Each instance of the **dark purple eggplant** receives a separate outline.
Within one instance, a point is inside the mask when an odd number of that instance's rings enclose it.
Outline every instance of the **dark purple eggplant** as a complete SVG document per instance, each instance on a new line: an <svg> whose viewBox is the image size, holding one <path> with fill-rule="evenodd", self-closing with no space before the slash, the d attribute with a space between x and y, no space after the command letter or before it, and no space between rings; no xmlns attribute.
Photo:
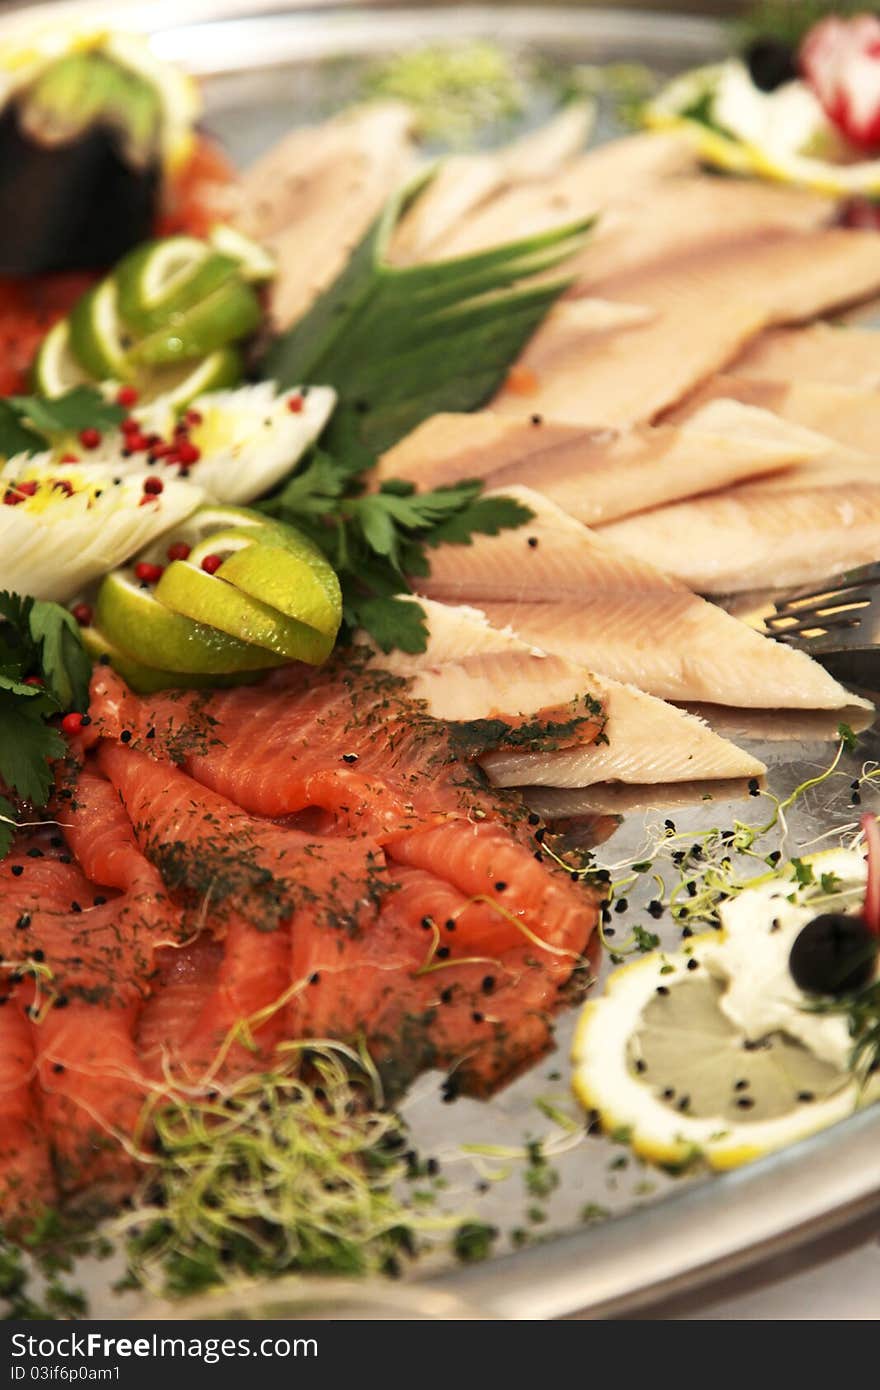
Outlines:
<svg viewBox="0 0 880 1390"><path fill-rule="evenodd" d="M0 273L17 276L53 271L94 269L112 264L132 247L152 235L162 196L160 145L162 113L158 96L145 80L96 51L61 58L22 91L16 92L0 115Z"/></svg>

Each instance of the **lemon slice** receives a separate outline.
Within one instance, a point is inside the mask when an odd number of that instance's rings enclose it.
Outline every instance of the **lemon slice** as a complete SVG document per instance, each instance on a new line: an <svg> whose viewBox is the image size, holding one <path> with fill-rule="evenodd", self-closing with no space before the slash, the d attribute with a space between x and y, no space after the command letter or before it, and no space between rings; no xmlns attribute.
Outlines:
<svg viewBox="0 0 880 1390"><path fill-rule="evenodd" d="M342 599L338 577L321 552L304 536L293 528L279 524L256 526L250 525L241 529L228 529L210 534L190 552L190 563L198 566L209 553L221 557L223 562L217 572L219 577L242 591L331 638L335 638L342 620Z"/></svg>
<svg viewBox="0 0 880 1390"><path fill-rule="evenodd" d="M265 283L275 276L277 268L274 258L264 247L228 224L218 223L211 228L208 238L216 250L237 261L240 271L244 278L252 283Z"/></svg>
<svg viewBox="0 0 880 1390"><path fill-rule="evenodd" d="M90 290L78 300L70 315L70 346L81 367L96 380L125 380L128 374L125 331L119 315L117 289L114 279L108 278Z"/></svg>
<svg viewBox="0 0 880 1390"><path fill-rule="evenodd" d="M645 109L644 119L651 128L684 130L692 140L699 155L711 165L732 173L757 176L802 186L833 197L880 194L880 160L854 160L808 85L797 79L768 94L761 91L753 84L746 65L736 59L723 63L695 69L673 80Z"/></svg>
<svg viewBox="0 0 880 1390"><path fill-rule="evenodd" d="M95 660L104 658L134 692L141 694L149 694L168 689L187 689L212 688L250 683L259 678L261 671L226 674L201 675L163 670L145 665L113 645L98 628L93 626L80 629L80 635L87 652Z"/></svg>
<svg viewBox="0 0 880 1390"><path fill-rule="evenodd" d="M55 397L79 385L86 383L91 379L83 369L72 351L70 343L70 326L68 320L60 320L49 332L43 340L33 365L32 374L34 388L45 397Z"/></svg>
<svg viewBox="0 0 880 1390"><path fill-rule="evenodd" d="M719 1007L724 987L705 967L720 940L717 932L690 940L687 951L671 954L654 952L612 974L604 997L584 1007L573 1044L573 1087L584 1107L596 1111L604 1130L627 1138L636 1153L653 1163L678 1170L697 1159L718 1170L732 1168L806 1137L852 1114L865 1094L851 1074L819 1058L785 1034L774 1032L757 1041L748 1040Z"/></svg>
<svg viewBox="0 0 880 1390"><path fill-rule="evenodd" d="M166 569L156 587L156 598L174 611L197 622L217 628L242 642L254 644L285 658L317 665L326 660L333 648L334 639L279 611L258 599L242 592L217 574L209 574L188 561L175 560Z"/></svg>
<svg viewBox="0 0 880 1390"><path fill-rule="evenodd" d="M99 628L114 646L146 666L174 672L198 674L220 674L261 669L280 664L280 660L264 649L239 641L222 631L174 612L156 598L154 591L141 585L131 569L123 569L110 574L103 582L97 596L96 615Z"/></svg>

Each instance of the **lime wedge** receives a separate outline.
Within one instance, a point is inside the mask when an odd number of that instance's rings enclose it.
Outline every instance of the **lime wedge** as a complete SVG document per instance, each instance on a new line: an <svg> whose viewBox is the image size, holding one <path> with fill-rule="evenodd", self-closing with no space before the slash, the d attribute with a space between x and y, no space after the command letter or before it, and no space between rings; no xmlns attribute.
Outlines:
<svg viewBox="0 0 880 1390"><path fill-rule="evenodd" d="M111 666L136 693L145 694L155 693L165 689L192 689L245 684L258 679L263 672L247 672L225 675L202 675L169 671L151 667L143 664L113 645L100 630L93 626L81 629L80 635L87 652L95 660L106 658Z"/></svg>
<svg viewBox="0 0 880 1390"><path fill-rule="evenodd" d="M241 355L234 346L228 345L210 354L197 364L186 362L173 367L158 368L139 374L136 379L142 403L149 403L160 398L167 398L167 405L173 409L186 406L201 394L237 386L244 370Z"/></svg>
<svg viewBox="0 0 880 1390"><path fill-rule="evenodd" d="M215 291L183 311L170 315L160 328L139 341L130 355L138 367L165 365L202 357L229 343L247 337L257 329L263 317L260 303L253 289L235 275L220 285Z"/></svg>
<svg viewBox="0 0 880 1390"><path fill-rule="evenodd" d="M77 301L70 315L70 346L81 367L94 379L100 381L111 379L124 380L129 375L126 354L128 345L118 309L116 284L112 276L91 289Z"/></svg>
<svg viewBox="0 0 880 1390"><path fill-rule="evenodd" d="M175 322L177 317L198 305L231 279L242 284L238 262L231 257L213 251L201 244L201 254L174 275L159 294L150 283L150 272L153 261L169 259L164 254L167 243L158 242L145 258L140 274L124 304L120 290L120 314L139 335L158 331ZM142 296L136 305L135 296ZM153 276L157 284L160 277Z"/></svg>
<svg viewBox="0 0 880 1390"><path fill-rule="evenodd" d="M134 328L143 329L154 326L153 315L166 296L175 292L205 259L209 253L205 243L195 238L180 236L151 242L136 248L119 263L114 272L118 290L118 306L121 317Z"/></svg>
<svg viewBox="0 0 880 1390"><path fill-rule="evenodd" d="M96 615L98 626L110 642L125 653L147 666L178 672L198 674L226 674L238 671L260 669L279 664L266 649L250 645L210 626L195 622L166 607L151 590L140 585L131 569L115 571L103 581L96 601Z"/></svg>
<svg viewBox="0 0 880 1390"><path fill-rule="evenodd" d="M265 248L241 232L227 224L218 223L213 226L209 234L210 242L217 250L237 261L241 273L245 279L252 283L265 283L273 278L277 269L275 260Z"/></svg>
<svg viewBox="0 0 880 1390"><path fill-rule="evenodd" d="M240 641L263 647L277 655L318 665L328 657L333 647L333 639L241 591L215 574L211 575L187 561L174 561L167 568L159 581L155 591L158 600L179 614L219 629Z"/></svg>
<svg viewBox="0 0 880 1390"><path fill-rule="evenodd" d="M58 322L44 338L33 365L32 378L35 390L46 397L54 397L91 380L71 351L69 322L65 319Z"/></svg>
<svg viewBox="0 0 880 1390"><path fill-rule="evenodd" d="M269 525L225 530L210 534L190 552L190 563L198 566L209 553L224 560L216 575L243 592L334 639L342 621L342 600L338 577L318 548L291 526Z"/></svg>

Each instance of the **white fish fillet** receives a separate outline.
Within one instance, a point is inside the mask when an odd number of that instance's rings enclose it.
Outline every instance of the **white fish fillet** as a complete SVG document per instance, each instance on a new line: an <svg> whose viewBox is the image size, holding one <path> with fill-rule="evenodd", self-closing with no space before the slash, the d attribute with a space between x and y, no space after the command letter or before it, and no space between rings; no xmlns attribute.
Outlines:
<svg viewBox="0 0 880 1390"><path fill-rule="evenodd" d="M585 524L594 525L780 469L819 454L826 445L765 411L718 400L688 419L684 428L640 426L628 431L590 430L540 419L527 422L483 412L476 415L437 415L423 424L380 459L377 477L402 477L425 489L479 476L495 491L517 483L530 486Z"/></svg>
<svg viewBox="0 0 880 1390"><path fill-rule="evenodd" d="M278 275L272 286L271 311L277 326L283 329L299 318L342 270L350 254L388 198L415 166L410 136L413 116L405 105L389 102L355 108L320 126L292 132L248 171L243 180L243 210L238 222L244 232L267 244L278 260Z"/></svg>
<svg viewBox="0 0 880 1390"><path fill-rule="evenodd" d="M659 180L697 167L693 148L676 133L644 132L599 146L570 161L548 180L504 190L459 223L443 240L443 256L467 254L489 249L510 238L531 236L596 213L607 207L615 197L629 195L635 186L654 186Z"/></svg>
<svg viewBox="0 0 880 1390"><path fill-rule="evenodd" d="M493 402L494 410L521 416L537 412L553 419L588 425L626 426L654 419L731 361L757 333L768 327L812 318L834 307L858 301L880 290L880 239L875 234L835 229L796 235L765 235L689 253L676 260L602 284L601 296L654 311L651 320L601 334L589 345L558 348L552 316L539 328L520 358L520 368L535 375L534 389L526 398L504 385Z"/></svg>
<svg viewBox="0 0 880 1390"><path fill-rule="evenodd" d="M749 794L749 778L674 783L634 785L607 783L585 788L529 787L523 790L526 806L547 822L581 817L610 816L617 817L647 810L656 811L661 821L674 809L710 801L719 804L741 800Z"/></svg>
<svg viewBox="0 0 880 1390"><path fill-rule="evenodd" d="M669 178L658 184L634 184L628 191L618 193L611 204L603 209L592 240L570 265L578 280L574 293L602 293L602 284L668 261L694 250L703 252L714 244L728 243L737 238L774 231L805 232L827 225L830 217L830 201L821 195L753 180L725 180L705 175Z"/></svg>
<svg viewBox="0 0 880 1390"><path fill-rule="evenodd" d="M724 374L714 379L689 403L696 409L707 399L722 395L772 411L785 420L821 434L845 447L875 457L880 451L880 393L827 383L759 380Z"/></svg>
<svg viewBox="0 0 880 1390"><path fill-rule="evenodd" d="M432 182L407 213L395 232L388 256L393 263L402 265L448 255L446 242L467 216L502 189L547 181L571 158L582 149L589 135L595 116L595 104L591 102L573 102L564 107L558 115L537 130L499 149L472 154L453 155L444 159Z"/></svg>
<svg viewBox="0 0 880 1390"><path fill-rule="evenodd" d="M518 750L493 752L482 758L482 766L496 786L541 785L579 787L605 781L642 784L760 775L766 769L760 761L716 735L707 725L671 705L648 696L638 689L600 677L598 687L607 715L606 727L607 745L568 748L531 756Z"/></svg>
<svg viewBox="0 0 880 1390"><path fill-rule="evenodd" d="M761 708L839 708L857 702L820 666L801 653L771 641L693 593L682 582L578 523L551 503L524 487L506 490L532 509L533 519L517 530L477 537L469 547L445 546L432 553L432 575L420 585L429 596L445 601L474 603L484 610L494 627L510 627L524 640L665 699Z"/></svg>
<svg viewBox="0 0 880 1390"><path fill-rule="evenodd" d="M482 764L496 785L551 785L584 786L607 781L644 783L760 775L765 765L716 734L702 721L633 688L627 687L565 658L547 654L510 632L492 628L483 613L473 608L442 605L420 598L429 626L428 650L414 657L399 653L376 656L378 664L411 678L412 694L426 701L435 717L452 720L529 716L589 695L601 701L607 716L606 743L582 743L563 751L491 753Z"/></svg>
<svg viewBox="0 0 880 1390"><path fill-rule="evenodd" d="M771 490L759 485L740 486L715 495L669 505L604 526L600 534L631 554L663 568L700 593L725 594L763 587L783 587L806 583L876 559L880 552L880 473L877 482L847 481L839 488L820 483Z"/></svg>
<svg viewBox="0 0 880 1390"><path fill-rule="evenodd" d="M780 382L810 382L841 386L860 391L873 391L880 388L880 333L874 330L835 326L827 323L817 323L802 328L774 330L761 335L730 368L731 375Z"/></svg>

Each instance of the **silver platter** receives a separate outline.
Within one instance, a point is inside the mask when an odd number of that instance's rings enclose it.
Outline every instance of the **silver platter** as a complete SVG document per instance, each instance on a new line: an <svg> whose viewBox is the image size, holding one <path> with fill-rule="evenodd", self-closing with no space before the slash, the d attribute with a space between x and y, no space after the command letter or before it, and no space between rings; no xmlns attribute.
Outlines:
<svg viewBox="0 0 880 1390"><path fill-rule="evenodd" d="M535 1318L633 1316L693 1310L724 1293L787 1273L863 1237L880 1209L880 1108L875 1107L794 1148L723 1177L668 1178L641 1167L606 1139L585 1138L553 1158L560 1185L541 1205L546 1220L530 1224L521 1163L499 1178L501 1164L461 1153L464 1145L518 1146L553 1129L541 1107L549 1098L575 1112L567 1093L567 1056L576 1011L560 1019L556 1052L491 1100L442 1104L437 1077L423 1078L403 1105L419 1152L438 1156L447 1185L440 1202L501 1228L496 1255L468 1267L437 1259L422 1265L400 1298L391 1286L358 1291L301 1283L241 1292L197 1305L200 1317L212 1306L215 1316L354 1316ZM204 80L208 123L242 162L253 157L293 124L320 115L347 98L345 64L438 41L482 36L559 62L644 62L663 73L712 59L724 50L724 30L716 20L620 9L447 5L418 9L314 4L307 8L255 0L156 0L152 3L32 6L7 17L0 27L83 14L150 30L158 50ZM769 765L768 787L779 797L828 766L835 749L835 721L773 719L764 724L735 714L724 728ZM857 821L848 787L866 761L880 757L880 735L871 730L831 780L796 804L787 818L790 852ZM760 819L749 795L737 800L646 806L630 812L599 852L600 863L639 857L651 827L671 813L682 830ZM92 1313L122 1316L138 1311L105 1298L96 1280ZM629 893L629 922L636 922L651 892ZM612 1219L585 1223L584 1210L608 1212ZM527 1228L531 1240L516 1250L511 1234ZM494 1181L485 1183L487 1161Z"/></svg>

